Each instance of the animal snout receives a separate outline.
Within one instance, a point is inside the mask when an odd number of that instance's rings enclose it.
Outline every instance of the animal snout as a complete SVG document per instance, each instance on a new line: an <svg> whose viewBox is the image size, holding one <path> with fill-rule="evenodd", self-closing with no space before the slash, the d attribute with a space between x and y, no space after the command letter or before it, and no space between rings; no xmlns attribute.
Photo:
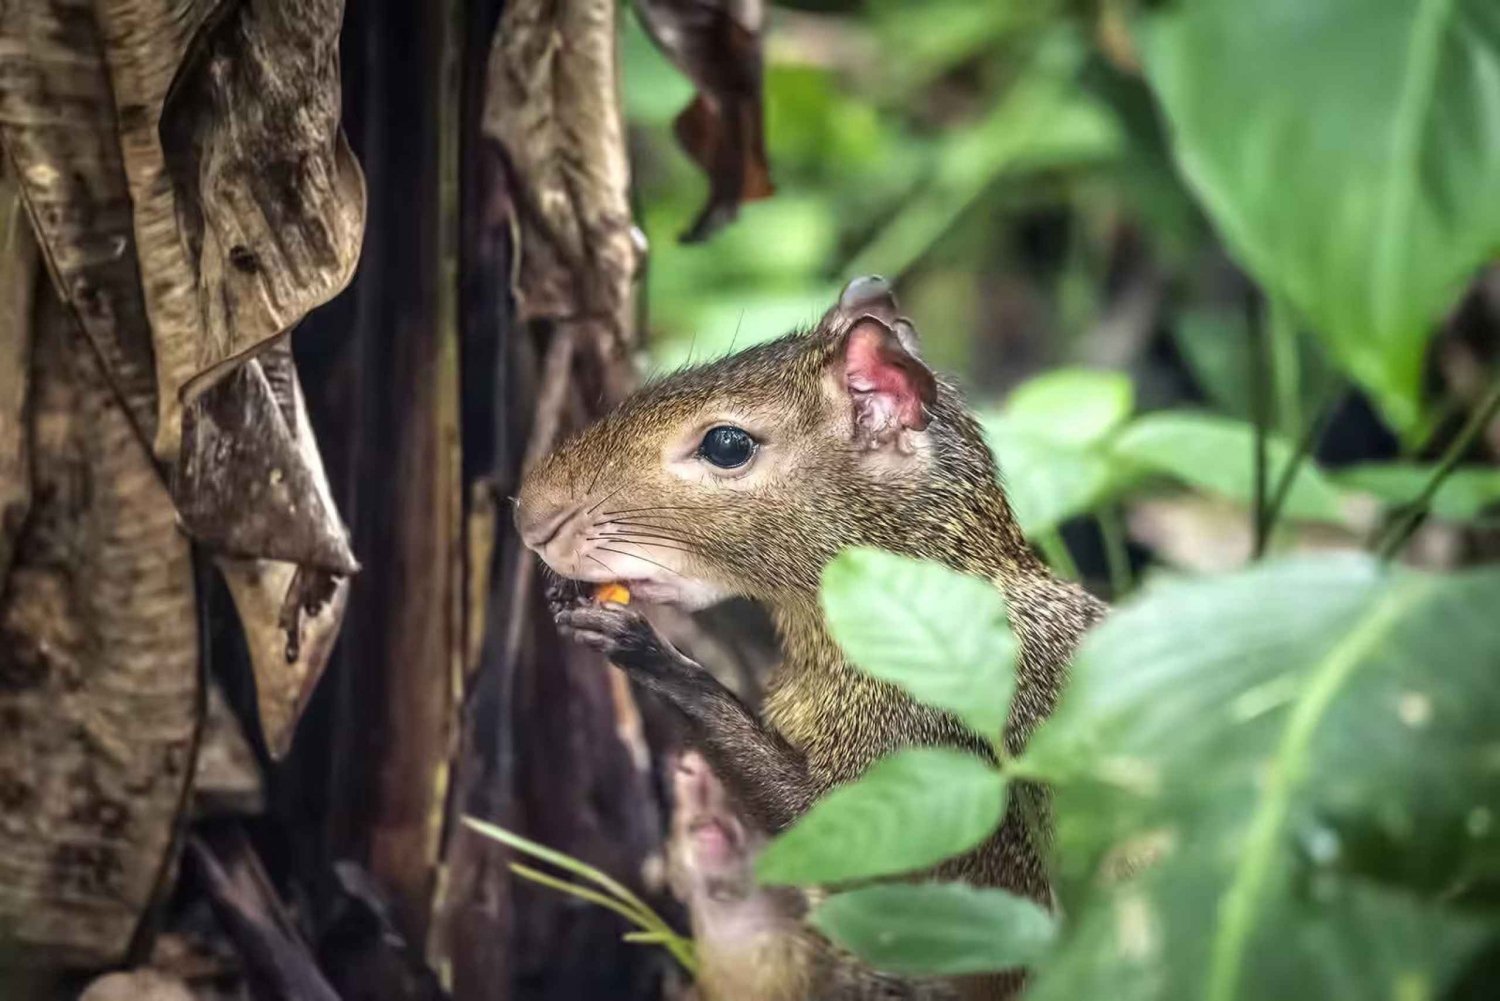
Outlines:
<svg viewBox="0 0 1500 1001"><path fill-rule="evenodd" d="M539 553L562 534L563 530L579 511L577 505L567 505L559 507L527 507L524 502L517 506L515 514L517 528L524 544L529 548Z"/></svg>

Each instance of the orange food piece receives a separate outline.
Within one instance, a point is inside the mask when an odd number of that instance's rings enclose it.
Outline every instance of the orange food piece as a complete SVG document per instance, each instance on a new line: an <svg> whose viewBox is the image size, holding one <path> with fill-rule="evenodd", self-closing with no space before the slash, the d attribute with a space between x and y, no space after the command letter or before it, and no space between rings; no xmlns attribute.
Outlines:
<svg viewBox="0 0 1500 1001"><path fill-rule="evenodd" d="M630 593L627 587L618 581L597 585L594 590L594 595L596 600L601 603L616 603L624 605L630 602Z"/></svg>

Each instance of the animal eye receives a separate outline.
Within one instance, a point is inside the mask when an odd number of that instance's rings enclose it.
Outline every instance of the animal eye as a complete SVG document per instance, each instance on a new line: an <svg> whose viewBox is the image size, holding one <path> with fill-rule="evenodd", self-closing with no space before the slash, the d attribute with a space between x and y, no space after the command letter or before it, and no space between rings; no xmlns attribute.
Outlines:
<svg viewBox="0 0 1500 1001"><path fill-rule="evenodd" d="M723 425L712 428L706 432L699 446L698 453L703 459L716 466L727 469L739 467L749 461L756 448L756 441L744 430L730 425Z"/></svg>

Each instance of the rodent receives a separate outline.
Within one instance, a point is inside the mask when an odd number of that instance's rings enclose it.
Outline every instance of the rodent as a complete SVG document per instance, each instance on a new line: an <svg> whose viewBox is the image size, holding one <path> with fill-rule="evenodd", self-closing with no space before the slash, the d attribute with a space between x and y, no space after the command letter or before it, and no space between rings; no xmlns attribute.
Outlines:
<svg viewBox="0 0 1500 1001"><path fill-rule="evenodd" d="M1003 744L1013 755L1054 705L1079 636L1103 616L1107 607L1080 587L1055 577L1029 547L1010 509L980 427L955 389L921 361L916 332L883 279L855 278L815 326L649 383L600 420L570 437L525 472L515 514L522 539L561 577L593 582L620 580L640 599L701 607L735 594L764 603L779 629L785 659L771 675L761 718L655 632L637 608L554 599L553 613L563 632L597 649L684 714L693 740L760 830L779 833L831 787L856 778L875 760L904 745L949 745L989 754L989 745L947 713L927 707L848 664L826 630L817 597L821 571L845 546L866 545L927 559L988 579L1003 593L1020 648L1017 686ZM1041 790L1023 785L1014 791L998 833L966 856L942 864L936 875L1010 890L1049 905L1052 899L1041 846L1026 815L1045 820L1048 805ZM1017 972L965 986L970 997L1006 997L1019 991Z"/></svg>
<svg viewBox="0 0 1500 1001"><path fill-rule="evenodd" d="M794 887L761 887L754 879L753 860L768 839L743 817L705 759L695 750L680 754L674 769L672 827L667 850L669 879L674 892L689 908L695 945L706 961L695 987L700 1001L950 1001L955 997L946 984L933 980L917 982L876 972L814 934L803 921L809 904L807 893Z"/></svg>

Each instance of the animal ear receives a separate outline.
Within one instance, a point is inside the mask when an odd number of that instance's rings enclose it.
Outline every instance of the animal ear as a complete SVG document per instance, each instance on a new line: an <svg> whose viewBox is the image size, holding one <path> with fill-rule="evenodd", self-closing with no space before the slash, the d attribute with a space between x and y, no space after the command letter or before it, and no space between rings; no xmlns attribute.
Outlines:
<svg viewBox="0 0 1500 1001"><path fill-rule="evenodd" d="M900 315L898 304L889 283L879 275L867 275L851 279L842 290L838 301L825 318L825 325L840 326L868 317L878 319L894 332L906 352L915 358L919 356L919 344L916 330L906 318Z"/></svg>
<svg viewBox="0 0 1500 1001"><path fill-rule="evenodd" d="M924 431L929 423L928 408L936 401L937 389L936 380L931 371L905 347L895 329L875 316L866 316L855 321L846 334L836 364L851 403L856 436L873 444L887 444L899 441L902 431Z"/></svg>

